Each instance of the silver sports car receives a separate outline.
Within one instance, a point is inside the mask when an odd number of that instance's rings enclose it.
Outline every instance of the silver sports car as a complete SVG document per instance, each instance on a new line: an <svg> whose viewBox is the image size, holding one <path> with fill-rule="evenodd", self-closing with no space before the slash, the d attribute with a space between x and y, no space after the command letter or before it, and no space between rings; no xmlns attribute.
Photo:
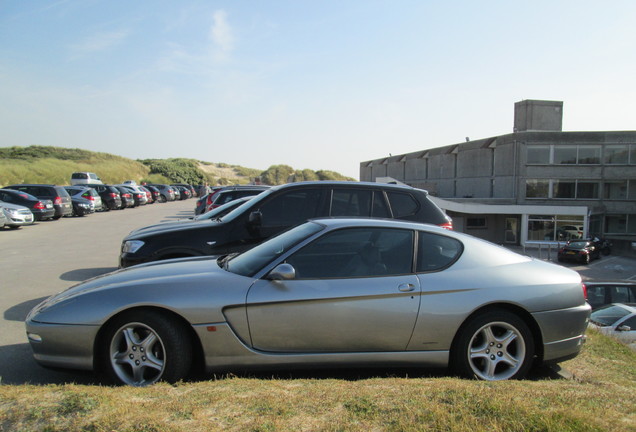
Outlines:
<svg viewBox="0 0 636 432"><path fill-rule="evenodd" d="M88 280L50 298L31 310L26 323L27 333L36 361L45 366L99 370L115 382L141 386L163 381L173 382L187 377L194 364L204 364L207 371L328 366L387 366L450 367L457 373L490 381L523 377L534 363L555 363L578 355L590 313L579 275L569 269L527 257L470 236L427 225L393 220L353 219L319 219L302 224L242 254L219 257L184 258L135 266Z"/></svg>

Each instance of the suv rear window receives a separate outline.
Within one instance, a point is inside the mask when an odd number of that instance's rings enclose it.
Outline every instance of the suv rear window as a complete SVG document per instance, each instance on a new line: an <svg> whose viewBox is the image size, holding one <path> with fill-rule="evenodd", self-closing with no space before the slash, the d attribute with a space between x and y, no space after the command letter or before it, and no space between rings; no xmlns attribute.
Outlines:
<svg viewBox="0 0 636 432"><path fill-rule="evenodd" d="M409 194L397 192L389 191L387 193L388 197L393 213L393 218L403 218L409 216L415 215L417 213L419 206L418 202Z"/></svg>

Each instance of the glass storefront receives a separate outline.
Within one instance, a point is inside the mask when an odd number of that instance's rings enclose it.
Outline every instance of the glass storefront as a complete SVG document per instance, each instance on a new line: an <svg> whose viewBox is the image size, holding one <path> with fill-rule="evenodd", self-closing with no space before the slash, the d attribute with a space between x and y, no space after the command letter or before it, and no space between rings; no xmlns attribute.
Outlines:
<svg viewBox="0 0 636 432"><path fill-rule="evenodd" d="M576 239L585 238L586 234L584 230L584 216L562 215L530 215L528 221L528 241L566 241Z"/></svg>

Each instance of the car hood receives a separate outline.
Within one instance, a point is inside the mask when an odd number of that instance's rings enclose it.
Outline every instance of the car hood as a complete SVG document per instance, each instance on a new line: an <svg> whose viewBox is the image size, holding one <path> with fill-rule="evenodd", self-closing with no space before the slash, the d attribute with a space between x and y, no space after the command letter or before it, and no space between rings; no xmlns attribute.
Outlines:
<svg viewBox="0 0 636 432"><path fill-rule="evenodd" d="M13 204L8 203L0 201L0 207L8 209L19 210L26 210L30 211L31 210L27 207L19 205Z"/></svg>
<svg viewBox="0 0 636 432"><path fill-rule="evenodd" d="M87 324L98 324L118 311L134 306L152 306L163 307L173 310L191 310L194 315L198 315L198 309L209 303L206 313L211 316L217 301L215 297L228 299L225 295L211 296L211 291L220 293L232 290L237 292L237 299L244 299L245 293L238 294L236 278L243 278L218 267L215 257L197 257L171 260L126 268L93 278L78 284L49 298L34 308L26 319L46 323ZM252 283L247 279L244 288L246 289ZM218 319L222 319L222 315L217 311Z"/></svg>
<svg viewBox="0 0 636 432"><path fill-rule="evenodd" d="M204 257L180 258L171 260L167 260L134 266L98 276L78 284L58 294L58 296L72 296L89 291L107 288L111 286L119 286L123 284L130 285L139 285L149 283L158 284L167 279L172 280L187 275L192 276L204 274L206 275L223 274L228 273L219 267L216 261L216 257Z"/></svg>
<svg viewBox="0 0 636 432"><path fill-rule="evenodd" d="M152 225L137 229L130 232L123 241L135 239L160 233L175 232L192 229L193 228L199 228L209 225L207 224L219 223L219 220L201 220L197 221L191 220L179 220L181 221L168 222Z"/></svg>

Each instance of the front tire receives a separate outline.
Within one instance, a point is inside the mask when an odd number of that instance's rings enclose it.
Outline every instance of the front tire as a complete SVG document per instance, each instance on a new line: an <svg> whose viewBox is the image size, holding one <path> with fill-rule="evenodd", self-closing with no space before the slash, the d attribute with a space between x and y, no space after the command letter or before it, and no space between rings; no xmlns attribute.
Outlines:
<svg viewBox="0 0 636 432"><path fill-rule="evenodd" d="M532 364L534 353L534 341L529 328L525 322L515 314L502 310L494 310L474 316L461 330L451 352L451 361L456 372L465 377L476 378L483 380L492 381L511 379L521 379L527 374Z"/></svg>
<svg viewBox="0 0 636 432"><path fill-rule="evenodd" d="M122 314L109 324L102 341L103 345L101 361L107 377L114 382L134 386L146 386L162 381L173 383L186 378L192 362L193 350L190 335L181 323L171 316L152 311L133 311Z"/></svg>

